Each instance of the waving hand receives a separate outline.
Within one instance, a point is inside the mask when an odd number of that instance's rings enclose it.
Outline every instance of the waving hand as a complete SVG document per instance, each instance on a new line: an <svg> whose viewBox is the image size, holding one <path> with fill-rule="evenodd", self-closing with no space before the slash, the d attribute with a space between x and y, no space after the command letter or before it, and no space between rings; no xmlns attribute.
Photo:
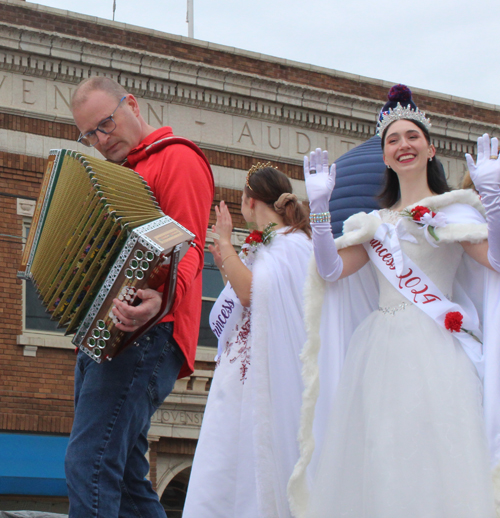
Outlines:
<svg viewBox="0 0 500 518"><path fill-rule="evenodd" d="M466 159L471 178L477 190L482 196L489 195L500 194L500 160L498 157L498 138L493 138L490 140L489 134L485 134L478 138L477 147L477 163L475 163L471 155L466 153Z"/></svg>
<svg viewBox="0 0 500 518"><path fill-rule="evenodd" d="M319 147L316 150L310 153L310 157L304 156L304 174L307 194L309 199L311 212L316 213L328 212L329 208L329 201L335 184L336 172L335 163L329 167L328 162L328 151L322 151Z"/></svg>

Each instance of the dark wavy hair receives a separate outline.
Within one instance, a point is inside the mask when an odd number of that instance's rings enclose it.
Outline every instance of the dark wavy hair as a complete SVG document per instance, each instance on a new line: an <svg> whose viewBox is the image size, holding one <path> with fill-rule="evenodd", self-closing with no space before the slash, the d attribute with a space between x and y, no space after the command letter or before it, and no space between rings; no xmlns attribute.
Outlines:
<svg viewBox="0 0 500 518"><path fill-rule="evenodd" d="M382 207L387 208L391 207L397 203L401 196L398 176L394 170L386 167L383 188L381 192L377 197ZM451 190L447 182L443 165L435 156L432 161L427 162L427 183L430 190L436 194L442 194ZM430 134L423 124L418 121L408 119L422 131L428 143L431 144ZM392 124L386 127L382 135L381 141L382 151L385 147L385 138L388 130Z"/></svg>
<svg viewBox="0 0 500 518"><path fill-rule="evenodd" d="M282 172L272 167L264 167L251 174L248 178L248 185L245 185L244 191L247 197L255 199L264 203L281 216L285 225L291 227L286 233L293 232L299 230L303 231L310 238L312 234L307 210L299 200L288 200L281 209L277 210L273 205L283 193L292 193L292 186L288 177Z"/></svg>

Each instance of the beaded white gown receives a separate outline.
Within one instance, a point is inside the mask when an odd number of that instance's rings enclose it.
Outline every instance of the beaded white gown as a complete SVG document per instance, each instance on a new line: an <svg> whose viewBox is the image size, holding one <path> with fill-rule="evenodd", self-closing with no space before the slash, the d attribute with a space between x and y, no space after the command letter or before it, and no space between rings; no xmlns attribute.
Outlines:
<svg viewBox="0 0 500 518"><path fill-rule="evenodd" d="M372 313L358 326L350 342L329 418L318 467L311 489L308 518L490 518L495 517L491 476L482 409L482 385L475 368L460 344L449 331L437 325L432 319L402 296L377 270L380 291L379 310ZM421 233L415 232L419 244L401 240L402 249L435 283L443 293L452 296L453 282L464 250L458 242L443 243L435 249L428 244ZM395 213L380 211L381 220L394 223Z"/></svg>

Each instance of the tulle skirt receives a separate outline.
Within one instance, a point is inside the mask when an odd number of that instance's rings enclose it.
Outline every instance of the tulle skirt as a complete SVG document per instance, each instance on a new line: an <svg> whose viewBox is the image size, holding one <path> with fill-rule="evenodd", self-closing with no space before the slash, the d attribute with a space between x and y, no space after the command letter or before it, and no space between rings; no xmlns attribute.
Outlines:
<svg viewBox="0 0 500 518"><path fill-rule="evenodd" d="M206 407L201 430L193 463L183 514L183 518L258 518L256 483L252 435L252 414L246 411L249 407L252 395L250 387L251 378L245 379L246 356L242 354L238 344L234 344L230 354L222 353L220 363L215 372Z"/></svg>
<svg viewBox="0 0 500 518"><path fill-rule="evenodd" d="M440 327L416 307L410 306L392 315L376 311L361 324L352 337L329 422L316 478L312 487L310 518L494 518L493 493L486 438L483 421L481 384L474 367L458 342L450 332Z"/></svg>

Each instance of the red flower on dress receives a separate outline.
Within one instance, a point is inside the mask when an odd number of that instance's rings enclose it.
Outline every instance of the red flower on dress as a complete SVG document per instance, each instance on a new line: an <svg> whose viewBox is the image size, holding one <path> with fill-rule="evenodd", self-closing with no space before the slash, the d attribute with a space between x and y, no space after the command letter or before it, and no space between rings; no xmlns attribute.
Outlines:
<svg viewBox="0 0 500 518"><path fill-rule="evenodd" d="M460 332L462 328L463 316L460 312L456 311L454 312L450 312L446 314L445 321L445 325L446 329L452 332Z"/></svg>
<svg viewBox="0 0 500 518"><path fill-rule="evenodd" d="M423 216L428 213L432 213L432 216L435 216L435 213L433 212L428 208L424 206L417 206L412 210L411 211L411 215L414 221L420 221Z"/></svg>
<svg viewBox="0 0 500 518"><path fill-rule="evenodd" d="M440 228L445 226L447 222L445 214L441 212L436 213L427 207L418 205L411 209L404 209L401 214L406 217L410 218L417 223L421 225L425 233L425 237L432 246L436 246L429 240L428 235L432 236L435 241L440 241L435 231L436 228ZM429 215L428 218L424 216Z"/></svg>
<svg viewBox="0 0 500 518"><path fill-rule="evenodd" d="M258 230L253 230L247 237L245 241L245 243L250 244L262 243L263 241L263 232Z"/></svg>

